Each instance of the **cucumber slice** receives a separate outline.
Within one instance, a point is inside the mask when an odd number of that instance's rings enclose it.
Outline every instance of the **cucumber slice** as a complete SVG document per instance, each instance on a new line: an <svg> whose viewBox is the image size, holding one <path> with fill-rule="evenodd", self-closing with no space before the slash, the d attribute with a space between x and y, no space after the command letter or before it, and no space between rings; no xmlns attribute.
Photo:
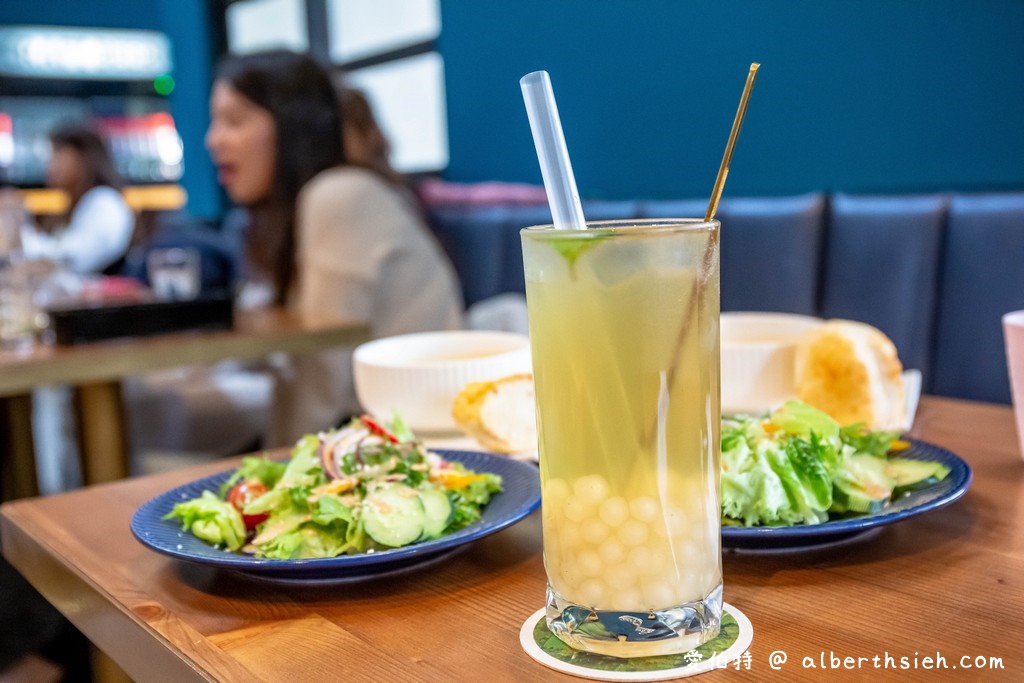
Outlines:
<svg viewBox="0 0 1024 683"><path fill-rule="evenodd" d="M895 480L894 494L898 495L902 493L921 489L935 484L949 474L950 469L941 463L932 461L922 461L900 458L889 458L888 463L888 471Z"/></svg>
<svg viewBox="0 0 1024 683"><path fill-rule="evenodd" d="M389 547L403 547L423 537L426 514L423 502L417 491L409 486L397 482L380 486L367 493L363 503L362 515L363 527L368 535L376 542Z"/></svg>
<svg viewBox="0 0 1024 683"><path fill-rule="evenodd" d="M439 538L450 522L454 514L454 509L449 498L445 492L436 488L428 488L418 491L425 511L425 519L423 533L424 539L432 539Z"/></svg>
<svg viewBox="0 0 1024 683"><path fill-rule="evenodd" d="M844 461L842 467L833 480L833 503L831 511L838 512L874 513L880 511L889 501L895 481L888 470L887 460L864 453L858 453L847 457Z"/></svg>

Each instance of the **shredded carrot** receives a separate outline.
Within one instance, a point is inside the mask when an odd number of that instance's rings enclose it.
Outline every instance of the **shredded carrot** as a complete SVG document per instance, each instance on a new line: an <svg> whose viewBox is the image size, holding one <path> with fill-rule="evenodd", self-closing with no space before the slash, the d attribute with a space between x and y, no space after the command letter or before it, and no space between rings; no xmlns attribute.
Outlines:
<svg viewBox="0 0 1024 683"><path fill-rule="evenodd" d="M484 476L480 474L466 474L453 469L435 470L430 474L430 480L441 483L446 489L456 489L465 488L475 481L484 479Z"/></svg>
<svg viewBox="0 0 1024 683"><path fill-rule="evenodd" d="M762 422L762 428L765 433L770 434L780 431L781 428L777 426L773 423L767 420Z"/></svg>
<svg viewBox="0 0 1024 683"><path fill-rule="evenodd" d="M904 451L910 448L911 444L907 441L899 439L895 439L890 445L889 449L890 451L899 452Z"/></svg>

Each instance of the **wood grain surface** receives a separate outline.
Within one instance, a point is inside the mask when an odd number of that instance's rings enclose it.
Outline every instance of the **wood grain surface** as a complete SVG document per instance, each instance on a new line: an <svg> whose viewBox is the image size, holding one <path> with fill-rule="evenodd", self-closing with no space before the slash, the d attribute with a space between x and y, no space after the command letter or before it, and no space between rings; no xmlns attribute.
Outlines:
<svg viewBox="0 0 1024 683"><path fill-rule="evenodd" d="M47 597L136 680L305 681L495 681L574 680L536 664L519 646L518 630L526 618L544 604L544 584L539 515L474 544L440 564L396 578L339 586L283 587L172 560L147 550L132 538L127 524L138 505L172 487L231 467L231 460L161 475L106 484L52 497L6 503L2 509L3 554ZM969 493L952 505L890 526L868 540L839 549L772 556L727 552L724 559L725 599L747 615L755 628L749 665L706 674L716 679L801 681L838 680L1024 680L1024 462L1019 453L1009 407L925 397L912 435L955 451L972 466L975 478ZM773 652L786 652L787 662L775 670L768 663ZM928 669L925 657L942 658L948 668Z"/></svg>

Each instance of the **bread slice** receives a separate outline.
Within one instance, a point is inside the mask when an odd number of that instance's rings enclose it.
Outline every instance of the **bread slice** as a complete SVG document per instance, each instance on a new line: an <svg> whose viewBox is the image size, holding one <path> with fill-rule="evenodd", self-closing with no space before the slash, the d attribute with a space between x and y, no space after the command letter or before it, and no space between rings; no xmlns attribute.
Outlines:
<svg viewBox="0 0 1024 683"><path fill-rule="evenodd" d="M796 398L829 414L842 425L861 422L873 429L901 429L906 419L905 394L901 363L894 344L883 332L865 323L843 320L829 320L803 337L797 347L795 363Z"/></svg>
<svg viewBox="0 0 1024 683"><path fill-rule="evenodd" d="M452 407L452 415L458 427L466 434L475 439L486 449L501 453L518 453L537 450L537 438L533 377L529 373L512 375L492 381L472 382L466 385L455 398Z"/></svg>

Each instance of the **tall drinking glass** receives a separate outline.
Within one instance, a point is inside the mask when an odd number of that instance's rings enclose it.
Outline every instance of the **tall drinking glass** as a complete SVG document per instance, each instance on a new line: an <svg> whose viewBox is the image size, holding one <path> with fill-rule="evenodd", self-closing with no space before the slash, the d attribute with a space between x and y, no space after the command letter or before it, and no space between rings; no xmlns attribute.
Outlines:
<svg viewBox="0 0 1024 683"><path fill-rule="evenodd" d="M718 635L722 608L719 472L720 448L718 222L693 219L594 222L585 231L534 226L521 231L537 404L545 565L547 577L546 620L551 631L573 648L622 657L685 652Z"/></svg>

